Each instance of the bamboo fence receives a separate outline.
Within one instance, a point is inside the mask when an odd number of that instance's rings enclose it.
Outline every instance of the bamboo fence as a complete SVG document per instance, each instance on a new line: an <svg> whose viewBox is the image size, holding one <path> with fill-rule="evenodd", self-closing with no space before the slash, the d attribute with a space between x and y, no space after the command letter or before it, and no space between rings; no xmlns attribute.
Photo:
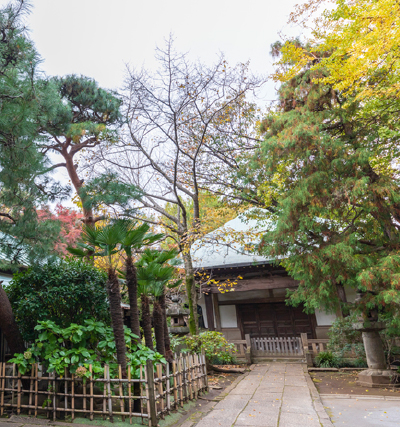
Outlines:
<svg viewBox="0 0 400 427"><path fill-rule="evenodd" d="M70 374L66 368L63 377L52 373L43 373L38 364L34 364L28 375L21 375L15 364L0 363L0 413L2 417L5 412L18 414L25 413L34 417L46 416L54 421L58 418L69 418L73 421L77 416L92 419L100 417L114 422L114 417L118 416L132 424L132 418L139 417L142 423L147 423L150 427L157 426L157 420L166 416L170 411L175 410L189 400L195 400L208 389L205 355L188 354L178 356L169 364L154 364L148 359L146 366L139 366L139 378L135 378L129 366L127 372L127 378L122 378L120 366L116 378L110 374L109 365L104 365L104 375L100 378L93 375L92 366L88 365L90 376L85 379Z"/></svg>

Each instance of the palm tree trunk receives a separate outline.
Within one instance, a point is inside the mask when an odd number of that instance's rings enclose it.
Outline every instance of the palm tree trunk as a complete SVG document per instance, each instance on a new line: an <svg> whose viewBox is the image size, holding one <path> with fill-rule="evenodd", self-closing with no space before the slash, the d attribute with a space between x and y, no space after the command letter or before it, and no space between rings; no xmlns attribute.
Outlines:
<svg viewBox="0 0 400 427"><path fill-rule="evenodd" d="M135 334L140 338L141 337L140 330L140 325L138 304L137 287L137 283L136 268L132 261L132 257L127 256L126 261L126 281L128 292L130 307L130 323L131 331Z"/></svg>
<svg viewBox="0 0 400 427"><path fill-rule="evenodd" d="M23 339L13 314L12 309L10 302L6 293L1 285L2 281L0 281L0 327L2 331L10 349L12 356L16 353L24 353L25 347Z"/></svg>
<svg viewBox="0 0 400 427"><path fill-rule="evenodd" d="M163 292L163 294L160 298L160 304L162 312L163 318L164 332L165 354L166 360L171 363L173 360L173 353L171 349L170 337L169 335L167 319L166 310L166 304L165 295Z"/></svg>
<svg viewBox="0 0 400 427"><path fill-rule="evenodd" d="M149 298L144 294L141 295L142 315L143 329L145 340L145 345L152 350L154 350L152 338L151 323L151 317L150 313Z"/></svg>
<svg viewBox="0 0 400 427"><path fill-rule="evenodd" d="M123 318L121 304L121 298L119 282L114 269L109 267L108 272L108 280L107 287L110 305L110 310L113 330L116 347L117 359L118 364L120 364L123 378L127 378L126 369L126 347L125 342Z"/></svg>
<svg viewBox="0 0 400 427"><path fill-rule="evenodd" d="M162 309L159 300L154 301L153 312L154 329L156 341L156 348L159 353L165 356L165 348L164 325L164 318Z"/></svg>

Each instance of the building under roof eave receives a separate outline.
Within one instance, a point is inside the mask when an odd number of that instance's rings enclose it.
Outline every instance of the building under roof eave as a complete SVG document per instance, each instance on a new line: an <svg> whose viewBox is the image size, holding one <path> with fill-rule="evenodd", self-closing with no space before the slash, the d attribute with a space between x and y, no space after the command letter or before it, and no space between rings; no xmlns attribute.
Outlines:
<svg viewBox="0 0 400 427"><path fill-rule="evenodd" d="M191 252L200 287L200 304L202 308L205 324L208 329L221 331L230 340L243 340L248 333L251 337L291 337L306 333L311 338L327 338L327 332L339 313L326 313L322 310L316 310L315 314L305 314L302 307L294 307L286 305L287 290L297 288L297 282L287 274L286 270L271 259L263 257L254 252L243 250L244 245L258 240L253 240L257 233L261 235L273 227L273 223L269 220L248 219L248 212L237 217L195 243ZM352 303L356 293L351 289L346 289L347 300ZM235 236L241 236L241 243L235 243ZM214 280L207 283L207 278ZM246 238L246 232L250 237Z"/></svg>

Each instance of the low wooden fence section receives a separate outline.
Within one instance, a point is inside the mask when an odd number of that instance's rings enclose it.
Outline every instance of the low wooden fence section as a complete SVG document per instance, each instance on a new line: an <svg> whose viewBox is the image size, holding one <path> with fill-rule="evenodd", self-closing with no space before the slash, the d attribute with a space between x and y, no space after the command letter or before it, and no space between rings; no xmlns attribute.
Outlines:
<svg viewBox="0 0 400 427"><path fill-rule="evenodd" d="M127 378L122 378L120 366L117 377L110 375L109 365L104 365L104 374L100 379L93 374L91 365L89 365L89 377L84 379L70 374L66 369L63 377L53 373L43 374L37 364L33 365L28 375L21 375L15 364L0 363L0 414L3 415L5 411L18 414L25 413L35 416L46 416L53 419L69 417L73 420L77 417L86 417L92 420L97 417L114 422L114 417L119 416L122 420L132 422L132 418L138 417L149 426L157 426L158 420L187 401L196 399L208 388L205 355L186 355L178 356L171 364L154 364L148 360L146 366L139 366L137 379L134 374L128 366Z"/></svg>
<svg viewBox="0 0 400 427"><path fill-rule="evenodd" d="M250 364L251 362L251 348L250 335L245 334L247 335L245 340L231 340L228 342L234 344L236 351L233 355L238 361L242 361Z"/></svg>
<svg viewBox="0 0 400 427"><path fill-rule="evenodd" d="M328 350L327 349L327 345L329 341L329 339L309 339L305 333L300 335L302 336L301 337L303 348L313 355L314 358L319 352Z"/></svg>
<svg viewBox="0 0 400 427"><path fill-rule="evenodd" d="M284 338L272 337L264 337L260 338L251 338L252 356L294 356L298 357L303 355L303 348L300 337L288 337Z"/></svg>

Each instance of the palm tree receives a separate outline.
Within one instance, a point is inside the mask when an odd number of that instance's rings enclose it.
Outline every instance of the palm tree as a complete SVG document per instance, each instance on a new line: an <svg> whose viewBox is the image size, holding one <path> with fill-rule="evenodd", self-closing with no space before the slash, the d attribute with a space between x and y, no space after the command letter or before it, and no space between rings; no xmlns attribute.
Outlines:
<svg viewBox="0 0 400 427"><path fill-rule="evenodd" d="M95 226L85 226L82 235L82 241L78 244L78 248L68 248L69 252L76 256L81 257L102 257L106 262L105 267L108 275L107 284L107 291L109 300L112 325L113 330L117 356L117 361L121 366L122 375L126 379L126 347L125 342L123 318L121 306L121 297L119 281L116 273L117 261L112 256L120 251L120 243L124 238L128 230L129 225L124 221L117 221L102 227Z"/></svg>
<svg viewBox="0 0 400 427"><path fill-rule="evenodd" d="M128 225L127 232L121 242L122 249L124 249L126 256L125 267L126 265L126 274L125 276L130 306L130 324L132 332L140 338L140 322L138 304L138 297L137 274L136 267L132 259L133 254L143 247L151 244L161 239L165 235L148 233L150 226L145 223L137 227L137 222L129 222Z"/></svg>
<svg viewBox="0 0 400 427"><path fill-rule="evenodd" d="M142 305L142 317L146 343L151 340L151 323L148 294L153 297L153 317L156 346L157 351L165 356L168 360L172 360L172 355L166 319L165 294L165 288L168 283L171 288L180 284L180 280L172 284L170 283L174 275L175 270L177 251L175 250L161 252L153 250L146 249L138 263L138 282L140 286ZM143 316L145 310L147 317Z"/></svg>

